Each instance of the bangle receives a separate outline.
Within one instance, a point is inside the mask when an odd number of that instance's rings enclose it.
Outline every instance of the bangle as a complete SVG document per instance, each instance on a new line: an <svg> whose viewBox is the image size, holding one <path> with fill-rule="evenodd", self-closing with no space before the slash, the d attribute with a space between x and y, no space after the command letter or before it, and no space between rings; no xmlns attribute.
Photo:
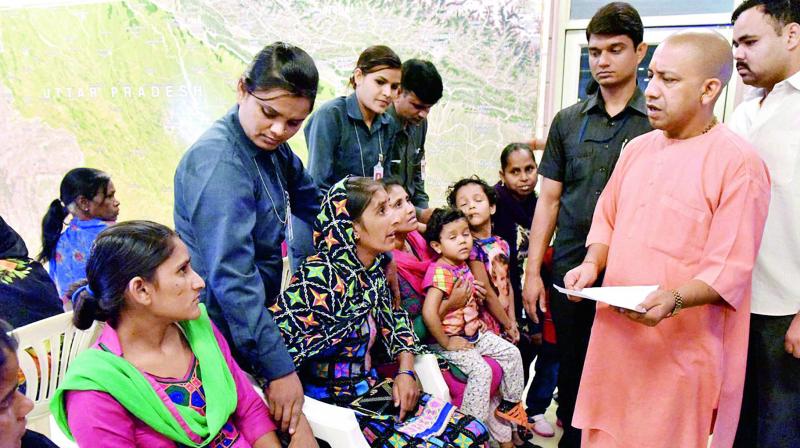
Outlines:
<svg viewBox="0 0 800 448"><path fill-rule="evenodd" d="M670 291L672 293L674 300L674 305L673 309L668 316L672 317L676 316L683 307L683 298L681 294L676 290L678 289L674 289Z"/></svg>
<svg viewBox="0 0 800 448"><path fill-rule="evenodd" d="M416 382L417 378L417 377L414 371L412 370L400 370L395 376L396 379L399 375L404 374L411 376Z"/></svg>

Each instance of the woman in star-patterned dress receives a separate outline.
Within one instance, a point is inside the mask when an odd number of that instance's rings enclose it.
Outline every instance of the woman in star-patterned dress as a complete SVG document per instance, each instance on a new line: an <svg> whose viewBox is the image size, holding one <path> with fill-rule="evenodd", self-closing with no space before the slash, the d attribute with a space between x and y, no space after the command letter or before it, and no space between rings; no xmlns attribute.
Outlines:
<svg viewBox="0 0 800 448"><path fill-rule="evenodd" d="M399 216L389 205L387 192L381 184L371 179L347 177L334 185L327 194L315 224L316 255L307 258L294 274L289 285L270 309L296 365L307 395L340 406L353 408L366 439L371 447L487 447L489 436L486 427L479 421L460 412L451 404L419 392L413 368L418 343L406 311L394 308L382 266L386 261L384 253L392 250ZM380 379L372 367L369 351L377 338L399 364L399 372L393 379Z"/></svg>

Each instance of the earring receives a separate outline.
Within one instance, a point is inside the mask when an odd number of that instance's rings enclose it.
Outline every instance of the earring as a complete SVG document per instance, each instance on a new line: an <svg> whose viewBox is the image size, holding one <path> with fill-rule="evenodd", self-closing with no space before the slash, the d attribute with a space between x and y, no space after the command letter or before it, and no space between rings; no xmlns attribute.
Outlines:
<svg viewBox="0 0 800 448"><path fill-rule="evenodd" d="M360 234L359 236L358 232L354 232L354 239L357 243L360 239Z"/></svg>

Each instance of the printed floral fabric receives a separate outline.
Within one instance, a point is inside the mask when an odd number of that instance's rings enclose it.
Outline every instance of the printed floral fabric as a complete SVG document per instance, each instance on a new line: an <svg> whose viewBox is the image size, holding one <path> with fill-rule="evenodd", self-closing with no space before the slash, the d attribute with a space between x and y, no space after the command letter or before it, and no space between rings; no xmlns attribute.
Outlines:
<svg viewBox="0 0 800 448"><path fill-rule="evenodd" d="M20 259L0 259L0 319L5 320L16 328L62 313L63 309L54 284L43 267L37 262L28 258Z"/></svg>
<svg viewBox="0 0 800 448"><path fill-rule="evenodd" d="M95 239L99 233L113 223L97 219L83 220L73 218L67 228L61 235L56 246L55 253L49 262L49 273L56 285L59 295L63 297L72 284L86 277L86 263Z"/></svg>

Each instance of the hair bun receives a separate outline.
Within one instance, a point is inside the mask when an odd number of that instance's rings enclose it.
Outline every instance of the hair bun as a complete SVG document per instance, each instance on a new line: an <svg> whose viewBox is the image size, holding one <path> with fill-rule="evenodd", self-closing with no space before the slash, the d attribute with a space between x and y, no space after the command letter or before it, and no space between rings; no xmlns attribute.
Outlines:
<svg viewBox="0 0 800 448"><path fill-rule="evenodd" d="M73 318L73 324L77 329L85 330L92 326L94 321L106 321L109 314L102 309L100 302L89 287L88 280L84 279L73 284L67 292L67 297L70 297L73 304L74 311Z"/></svg>

